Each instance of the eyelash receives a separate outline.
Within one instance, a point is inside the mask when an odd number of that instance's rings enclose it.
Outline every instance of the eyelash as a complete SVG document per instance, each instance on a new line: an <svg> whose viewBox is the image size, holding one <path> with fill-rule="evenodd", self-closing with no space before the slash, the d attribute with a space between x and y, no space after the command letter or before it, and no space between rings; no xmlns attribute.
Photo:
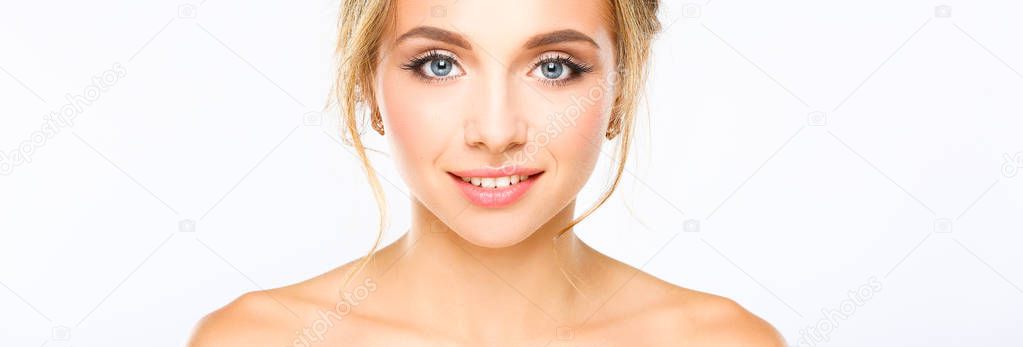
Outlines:
<svg viewBox="0 0 1023 347"><path fill-rule="evenodd" d="M571 75L567 78L559 80L540 79L542 83L552 86L563 86L585 74L593 71L593 66L576 61L570 56L556 53L542 58L533 64L529 71L531 72L543 65L551 63L562 64L569 68ZM424 75L421 70L424 65L434 60L448 60L453 64L460 67L458 61L452 56L447 54L441 53L436 50L432 50L415 57L401 65L401 69L407 70L411 72L417 77L427 82L438 83L453 79L460 76L447 76L439 78Z"/></svg>
<svg viewBox="0 0 1023 347"><path fill-rule="evenodd" d="M579 78L584 74L589 73L593 71L593 66L579 62L577 62L570 56L557 53L542 58L534 64L530 71L531 72L542 65L552 63L559 64L563 64L570 69L570 77L560 80L541 79L541 82L553 86L563 86L570 82Z"/></svg>
<svg viewBox="0 0 1023 347"><path fill-rule="evenodd" d="M454 57L450 55L442 53L436 50L432 50L415 57L400 66L402 69L411 71L416 77L428 82L435 83L443 82L457 77L459 76L448 76L437 78L424 75L421 70L424 65L429 62L435 60L449 60L451 63L460 67L460 65Z"/></svg>

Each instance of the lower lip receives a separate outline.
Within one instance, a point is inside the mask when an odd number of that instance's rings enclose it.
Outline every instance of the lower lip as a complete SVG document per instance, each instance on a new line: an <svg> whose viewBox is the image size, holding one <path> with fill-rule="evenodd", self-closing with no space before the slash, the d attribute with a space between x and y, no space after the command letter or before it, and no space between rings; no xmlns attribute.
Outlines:
<svg viewBox="0 0 1023 347"><path fill-rule="evenodd" d="M535 174L530 176L525 181L521 181L515 184L500 188L487 188L476 186L468 182L463 181L461 177L451 174L451 176L468 200L477 206L491 208L497 208L510 205L519 200L528 191L535 181L541 174Z"/></svg>

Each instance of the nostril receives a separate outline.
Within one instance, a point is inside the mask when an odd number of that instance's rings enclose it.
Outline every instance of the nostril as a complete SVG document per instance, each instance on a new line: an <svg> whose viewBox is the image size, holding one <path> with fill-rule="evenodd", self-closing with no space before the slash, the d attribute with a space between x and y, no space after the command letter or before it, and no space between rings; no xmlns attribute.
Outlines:
<svg viewBox="0 0 1023 347"><path fill-rule="evenodd" d="M464 124L465 144L475 149L481 149L494 154L501 154L521 148L526 143L528 131L528 122L515 110L513 105L508 104L510 100L504 99L495 103L477 108L477 112L468 118Z"/></svg>

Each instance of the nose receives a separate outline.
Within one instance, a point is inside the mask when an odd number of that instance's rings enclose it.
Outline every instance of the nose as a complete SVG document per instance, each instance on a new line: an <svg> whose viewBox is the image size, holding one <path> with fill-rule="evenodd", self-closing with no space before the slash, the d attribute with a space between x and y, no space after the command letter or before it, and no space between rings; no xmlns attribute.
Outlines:
<svg viewBox="0 0 1023 347"><path fill-rule="evenodd" d="M509 85L515 81L505 81L498 81L490 82L480 88L477 93L473 93L474 101L465 125L465 141L468 146L487 151L494 154L501 154L525 144L528 131L528 126L525 118L521 113L521 106L523 102L516 95L521 92Z"/></svg>

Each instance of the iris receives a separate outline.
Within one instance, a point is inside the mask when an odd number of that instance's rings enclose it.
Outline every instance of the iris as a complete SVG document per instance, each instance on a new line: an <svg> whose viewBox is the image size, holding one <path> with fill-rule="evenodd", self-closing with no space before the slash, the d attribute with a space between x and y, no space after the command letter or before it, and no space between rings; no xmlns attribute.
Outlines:
<svg viewBox="0 0 1023 347"><path fill-rule="evenodd" d="M546 78L551 79L557 79L561 77L564 72L564 64L552 62L549 62L542 65L542 73Z"/></svg>

